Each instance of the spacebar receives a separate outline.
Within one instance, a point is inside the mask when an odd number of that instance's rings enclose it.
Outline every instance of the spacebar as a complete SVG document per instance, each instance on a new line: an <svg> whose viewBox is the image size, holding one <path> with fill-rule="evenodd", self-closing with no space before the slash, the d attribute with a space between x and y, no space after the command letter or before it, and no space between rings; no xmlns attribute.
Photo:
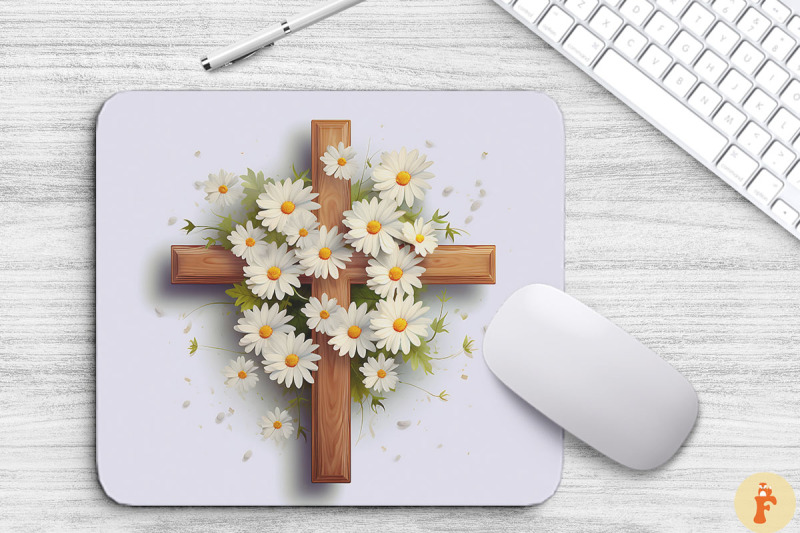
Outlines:
<svg viewBox="0 0 800 533"><path fill-rule="evenodd" d="M706 160L712 162L727 143L727 139L710 126L662 88L613 50L608 50L597 64L594 70L598 77L606 82L623 97L636 106L649 116L654 124Z"/></svg>

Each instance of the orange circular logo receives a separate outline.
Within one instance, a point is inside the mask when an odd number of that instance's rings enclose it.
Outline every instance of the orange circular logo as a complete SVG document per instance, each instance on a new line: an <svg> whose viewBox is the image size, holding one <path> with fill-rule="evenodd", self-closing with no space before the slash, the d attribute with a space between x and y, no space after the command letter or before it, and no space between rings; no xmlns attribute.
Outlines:
<svg viewBox="0 0 800 533"><path fill-rule="evenodd" d="M793 488L783 477L773 473L758 473L749 477L739 486L734 499L734 507L740 521L750 530L759 533L774 533L779 531L789 524L795 514L796 500Z"/></svg>

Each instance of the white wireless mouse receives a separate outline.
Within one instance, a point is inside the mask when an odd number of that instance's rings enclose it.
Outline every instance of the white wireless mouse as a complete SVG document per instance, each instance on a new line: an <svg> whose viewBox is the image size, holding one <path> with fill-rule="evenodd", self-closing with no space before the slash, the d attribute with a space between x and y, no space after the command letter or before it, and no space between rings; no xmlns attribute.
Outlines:
<svg viewBox="0 0 800 533"><path fill-rule="evenodd" d="M544 285L529 285L515 292L500 308L487 330L484 341L484 357L491 371L513 391L554 422L608 457L630 468L644 470L658 467L675 454L693 427L698 413L698 398L691 384L670 365L623 330L585 305L555 288Z"/></svg>

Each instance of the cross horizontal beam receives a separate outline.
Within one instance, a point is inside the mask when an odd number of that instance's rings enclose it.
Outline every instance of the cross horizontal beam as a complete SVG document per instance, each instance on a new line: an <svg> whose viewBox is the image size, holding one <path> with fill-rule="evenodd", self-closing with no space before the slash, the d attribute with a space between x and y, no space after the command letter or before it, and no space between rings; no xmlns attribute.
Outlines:
<svg viewBox="0 0 800 533"><path fill-rule="evenodd" d="M427 269L419 278L424 284L494 284L496 280L495 245L441 245L419 264ZM201 245L172 245L171 250L172 255L171 276L173 284L232 284L244 281L243 268L246 262L219 246L206 247ZM368 257L360 253L356 252L345 270L340 271L351 284L366 284L368 278L366 271ZM311 284L312 280L310 276L299 276L302 284Z"/></svg>

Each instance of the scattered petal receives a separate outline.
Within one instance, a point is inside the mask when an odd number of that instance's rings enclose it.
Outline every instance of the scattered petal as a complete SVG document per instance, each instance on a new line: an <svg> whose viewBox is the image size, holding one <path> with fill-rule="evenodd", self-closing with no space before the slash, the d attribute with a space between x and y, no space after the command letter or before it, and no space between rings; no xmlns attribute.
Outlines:
<svg viewBox="0 0 800 533"><path fill-rule="evenodd" d="M481 155L481 157L482 159L486 159L487 155L488 157L488 152L484 152Z"/></svg>
<svg viewBox="0 0 800 533"><path fill-rule="evenodd" d="M462 380L468 380L468 375L464 374L462 374L461 377Z"/></svg>
<svg viewBox="0 0 800 533"><path fill-rule="evenodd" d="M471 215L465 218L465 224L468 224L472 222L473 220L473 216Z"/></svg>
<svg viewBox="0 0 800 533"><path fill-rule="evenodd" d="M400 430L406 429L410 427L411 423L408 419L403 421L398 421L397 424L398 429L402 429Z"/></svg>
<svg viewBox="0 0 800 533"><path fill-rule="evenodd" d="M225 416L226 415L222 412L219 412L215 420L217 424L219 424L224 420Z"/></svg>
<svg viewBox="0 0 800 533"><path fill-rule="evenodd" d="M252 456L252 452L251 450L247 450L243 456L242 461L243 462L245 462L249 460Z"/></svg>
<svg viewBox="0 0 800 533"><path fill-rule="evenodd" d="M433 142L429 140L427 140L426 139L425 144L427 148L432 148L435 146Z"/></svg>
<svg viewBox="0 0 800 533"><path fill-rule="evenodd" d="M191 379L189 377L185 377L184 379L187 383L191 383Z"/></svg>
<svg viewBox="0 0 800 533"><path fill-rule="evenodd" d="M191 320L184 329L184 331L183 329L184 334L188 334L190 332L192 325Z"/></svg>
<svg viewBox="0 0 800 533"><path fill-rule="evenodd" d="M182 407L184 408L188 408L190 406L190 402L191 401L187 400L183 402Z"/></svg>
<svg viewBox="0 0 800 533"><path fill-rule="evenodd" d="M479 194L480 197L485 197L486 195L487 194L485 189L480 189Z"/></svg>
<svg viewBox="0 0 800 533"><path fill-rule="evenodd" d="M482 203L480 200L477 200L473 202L470 208L471 211L476 211L481 207Z"/></svg>
<svg viewBox="0 0 800 533"><path fill-rule="evenodd" d="M177 218L173 216L169 218L167 223L168 223L169 226L173 225L177 222Z"/></svg>
<svg viewBox="0 0 800 533"><path fill-rule="evenodd" d="M199 150L195 152L194 155L196 158L200 158L201 157L201 153Z"/></svg>
<svg viewBox="0 0 800 533"><path fill-rule="evenodd" d="M449 186L442 190L442 196L446 197L448 196L452 193L454 189L452 186Z"/></svg>
<svg viewBox="0 0 800 533"><path fill-rule="evenodd" d="M154 309L156 315L160 318L164 316L165 316L165 312L158 306L157 305Z"/></svg>

